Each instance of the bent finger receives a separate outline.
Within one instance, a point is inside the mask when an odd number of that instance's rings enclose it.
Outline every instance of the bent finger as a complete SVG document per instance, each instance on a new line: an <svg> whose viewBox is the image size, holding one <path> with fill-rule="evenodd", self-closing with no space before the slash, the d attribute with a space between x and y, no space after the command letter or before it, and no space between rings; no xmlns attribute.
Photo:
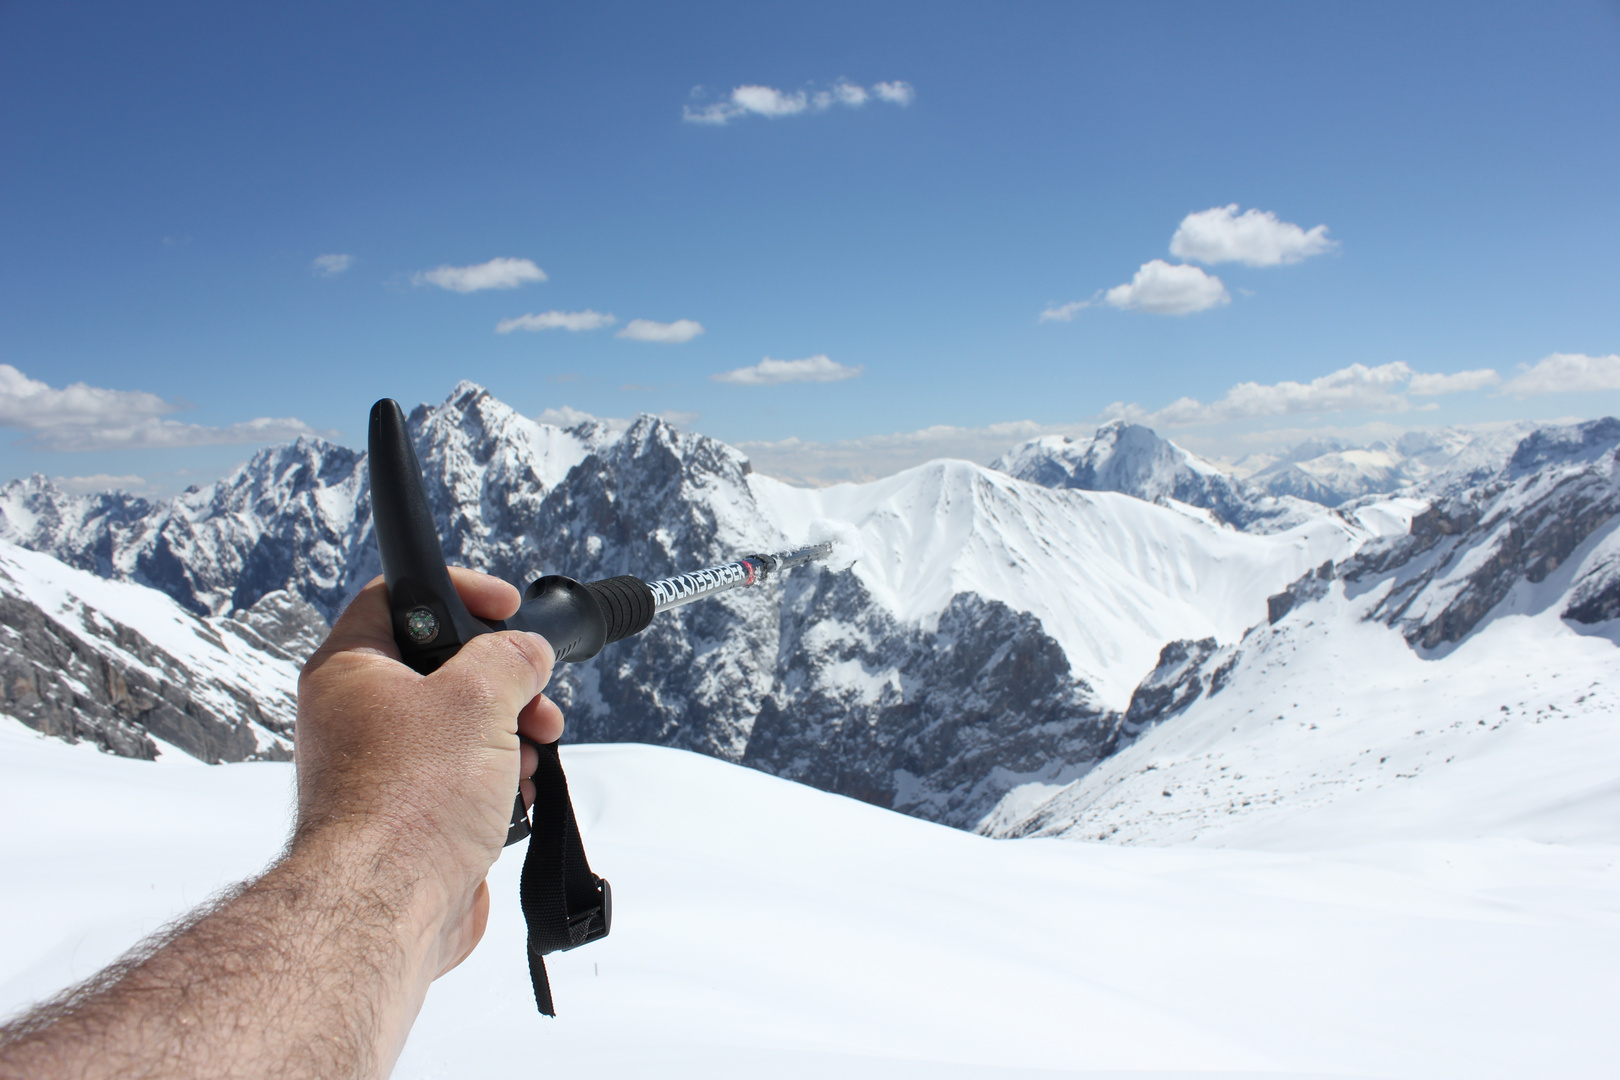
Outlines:
<svg viewBox="0 0 1620 1080"><path fill-rule="evenodd" d="M518 731L521 736L540 744L552 743L561 738L564 728L564 717L559 707L543 693L527 704L518 716Z"/></svg>
<svg viewBox="0 0 1620 1080"><path fill-rule="evenodd" d="M509 583L499 578L473 570L457 567L448 567L449 573L453 584L470 613L479 618L493 621L506 619L516 612L520 604L520 597L517 589Z"/></svg>

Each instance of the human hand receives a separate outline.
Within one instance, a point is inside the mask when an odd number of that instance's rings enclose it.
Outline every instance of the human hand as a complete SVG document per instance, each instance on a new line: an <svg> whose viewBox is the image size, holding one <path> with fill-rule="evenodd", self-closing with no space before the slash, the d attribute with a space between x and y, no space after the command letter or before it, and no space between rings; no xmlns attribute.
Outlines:
<svg viewBox="0 0 1620 1080"><path fill-rule="evenodd" d="M463 960L483 935L490 903L484 876L502 849L519 780L526 804L533 803L537 752L517 737L545 744L560 738L564 720L558 707L541 693L552 671L553 649L540 635L517 632L492 633L475 638L432 675L422 677L403 664L393 640L385 585L380 577L367 585L349 606L301 674L295 750L298 780L298 821L292 853L318 848L324 857L369 863L388 876L391 889L409 887L415 917L427 920L422 932L436 937L436 977ZM472 614L493 621L511 616L519 606L518 590L496 578L453 567L452 581Z"/></svg>

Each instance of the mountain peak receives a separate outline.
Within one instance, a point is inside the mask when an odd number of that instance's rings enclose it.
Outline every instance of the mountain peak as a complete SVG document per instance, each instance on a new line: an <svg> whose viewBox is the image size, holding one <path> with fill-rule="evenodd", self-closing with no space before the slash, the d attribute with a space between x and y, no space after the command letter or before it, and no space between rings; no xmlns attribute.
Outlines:
<svg viewBox="0 0 1620 1080"><path fill-rule="evenodd" d="M1238 480L1143 425L1118 418L1101 426L1090 439L1050 435L1022 443L992 464L991 468L1045 487L1117 492L1155 503L1174 501L1209 510L1227 524L1256 531L1273 531L1299 523L1311 512L1308 506L1252 493Z"/></svg>
<svg viewBox="0 0 1620 1080"><path fill-rule="evenodd" d="M1508 463L1509 476L1522 476L1552 464L1586 464L1597 460L1620 445L1620 418L1606 417L1598 420L1540 428L1527 435L1518 445Z"/></svg>

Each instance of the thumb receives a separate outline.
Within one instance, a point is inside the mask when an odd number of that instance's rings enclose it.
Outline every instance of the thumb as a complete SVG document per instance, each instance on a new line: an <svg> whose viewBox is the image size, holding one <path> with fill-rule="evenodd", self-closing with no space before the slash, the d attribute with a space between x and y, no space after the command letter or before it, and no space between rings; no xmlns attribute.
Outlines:
<svg viewBox="0 0 1620 1080"><path fill-rule="evenodd" d="M546 687L554 665L554 651L544 637L530 632L502 631L478 636L461 648L458 653L427 678L427 683L449 698L448 704L501 718L505 730L515 735L518 713Z"/></svg>

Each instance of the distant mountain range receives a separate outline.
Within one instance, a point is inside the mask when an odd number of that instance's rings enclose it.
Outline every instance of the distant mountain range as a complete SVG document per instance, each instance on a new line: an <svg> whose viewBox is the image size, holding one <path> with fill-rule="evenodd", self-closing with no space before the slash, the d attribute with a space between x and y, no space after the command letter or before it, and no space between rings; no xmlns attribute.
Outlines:
<svg viewBox="0 0 1620 1080"><path fill-rule="evenodd" d="M664 614L643 634L560 671L550 691L568 713L570 741L641 741L692 749L960 827L1014 817L1005 798L1074 781L1185 705L1193 677L1204 694L1228 651L1317 570L1403 543L1411 522L1461 535L1507 516L1539 537L1573 514L1569 538L1605 528L1614 510L1595 478L1577 493L1569 469L1602 470L1612 422L1531 432L1491 466L1497 443L1465 442L1418 454L1397 502L1349 498L1337 509L1231 477L1138 425L1108 424L1089 440L1040 439L1016 448L991 468L939 460L876 482L803 490L755 473L741 451L648 416L619 431L592 420L567 428L527 420L473 384L463 383L439 406L415 408L409 419L448 559L522 583L541 574L658 576L804 540L819 518L854 526L863 547L853 571L797 570L778 587L742 591ZM141 757L157 752L159 739L210 761L285 755L296 666L356 589L377 572L364 454L316 439L268 448L219 483L159 502L120 493L72 496L40 476L0 488L0 598L10 605L0 649L0 708L37 728ZM1467 590L1419 589L1389 622L1458 625L1501 584ZM1499 574L1512 588L1567 545L1523 542ZM1557 477L1564 502L1502 502L1502 492ZM1588 611L1609 611L1608 585L1586 578ZM1449 493L1425 511L1427 483Z"/></svg>
<svg viewBox="0 0 1620 1080"><path fill-rule="evenodd" d="M1486 482L1502 469L1521 441L1539 426L1518 422L1405 433L1399 439L1355 446L1334 438L1312 439L1280 454L1246 456L1226 470L1202 459L1140 425L1113 420L1087 439L1051 435L1024 442L993 463L991 467L1044 486L1118 491L1153 501L1173 500L1210 510L1222 521L1251 531L1272 531L1293 526L1324 507L1335 507L1369 496L1408 495L1419 497L1448 494Z"/></svg>

